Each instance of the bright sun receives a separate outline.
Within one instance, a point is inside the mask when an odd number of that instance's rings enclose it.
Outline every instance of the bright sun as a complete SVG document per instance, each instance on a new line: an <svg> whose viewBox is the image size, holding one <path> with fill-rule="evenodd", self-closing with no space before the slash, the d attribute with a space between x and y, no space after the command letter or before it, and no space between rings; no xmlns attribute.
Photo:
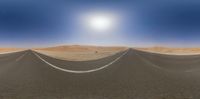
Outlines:
<svg viewBox="0 0 200 99"><path fill-rule="evenodd" d="M107 14L92 14L88 16L87 16L85 21L87 28L91 30L95 33L96 31L96 33L103 32L107 32L112 31L113 27L114 29L115 21L115 17L111 15Z"/></svg>
<svg viewBox="0 0 200 99"><path fill-rule="evenodd" d="M104 31L109 30L112 26L113 24L111 23L113 23L111 18L107 16L95 16L91 17L88 21L90 28L91 28L98 31Z"/></svg>

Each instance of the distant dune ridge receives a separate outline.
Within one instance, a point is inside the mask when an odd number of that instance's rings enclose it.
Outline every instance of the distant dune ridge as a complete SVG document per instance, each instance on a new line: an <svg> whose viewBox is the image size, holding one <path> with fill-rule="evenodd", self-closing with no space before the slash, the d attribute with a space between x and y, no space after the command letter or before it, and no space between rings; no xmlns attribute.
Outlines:
<svg viewBox="0 0 200 99"><path fill-rule="evenodd" d="M41 50L56 51L67 51L78 52L82 51L80 52L84 51L82 52L87 51L85 52L90 51L117 51L122 49L126 49L126 47L111 47L113 46L109 47L99 46L95 46L83 45L85 46L79 45L67 45L65 46L58 46L54 47L40 48L36 48L36 50Z"/></svg>
<svg viewBox="0 0 200 99"><path fill-rule="evenodd" d="M89 46L74 45L70 45L66 46L60 46L44 48L39 48L33 49L39 52L59 59L69 60L78 61L82 61L93 60L105 57L112 55L116 53L127 49L126 47L110 47L94 46Z"/></svg>
<svg viewBox="0 0 200 99"><path fill-rule="evenodd" d="M21 48L0 48L0 52L10 52L24 50Z"/></svg>
<svg viewBox="0 0 200 99"><path fill-rule="evenodd" d="M165 47L158 46L154 47L142 48L136 48L136 49L144 51L152 52L157 53L168 54L181 55L196 54L200 54L200 48L175 48Z"/></svg>
<svg viewBox="0 0 200 99"><path fill-rule="evenodd" d="M41 48L36 48L32 49L43 54L45 54L59 59L77 61L82 61L93 60L109 56L121 51L128 49L128 47L113 46L109 47L105 46L101 46L77 45L63 45L65 46L60 46ZM157 46L155 47L137 48L133 48L135 49L149 52L156 53L166 54L179 55L187 55L200 54L200 48L173 48L167 47ZM24 50L26 49L20 48L0 48L0 53L8 52L12 52Z"/></svg>

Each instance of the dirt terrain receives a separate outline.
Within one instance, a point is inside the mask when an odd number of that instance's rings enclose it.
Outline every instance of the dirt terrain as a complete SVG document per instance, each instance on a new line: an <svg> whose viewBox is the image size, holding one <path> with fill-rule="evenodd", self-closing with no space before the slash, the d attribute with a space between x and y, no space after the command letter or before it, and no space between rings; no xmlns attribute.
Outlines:
<svg viewBox="0 0 200 99"><path fill-rule="evenodd" d="M0 53L11 52L20 51L21 50L25 50L21 48L0 48Z"/></svg>
<svg viewBox="0 0 200 99"><path fill-rule="evenodd" d="M80 61L93 60L105 57L112 55L116 53L124 50L128 48L124 47L110 47L94 46L84 46L76 45L73 45L69 46L61 46L53 47L43 48L39 48L33 49L39 52L56 58L60 59L76 61Z"/></svg>
<svg viewBox="0 0 200 99"><path fill-rule="evenodd" d="M185 55L196 54L200 54L200 48L177 48L163 47L149 47L147 48L136 48L134 49L145 51L156 53L168 54L181 55Z"/></svg>

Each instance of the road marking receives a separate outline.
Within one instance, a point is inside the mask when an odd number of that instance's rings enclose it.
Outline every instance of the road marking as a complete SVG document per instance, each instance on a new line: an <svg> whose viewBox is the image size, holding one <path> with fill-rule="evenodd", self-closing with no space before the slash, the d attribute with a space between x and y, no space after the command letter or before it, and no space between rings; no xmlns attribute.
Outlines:
<svg viewBox="0 0 200 99"><path fill-rule="evenodd" d="M139 54L135 52L135 56L136 54L139 58L140 56L140 60L141 59L145 62L149 64L153 67L159 69L164 70L166 70L157 65L144 58Z"/></svg>
<svg viewBox="0 0 200 99"><path fill-rule="evenodd" d="M26 54L26 51L24 54L20 56L15 60L16 62L22 59Z"/></svg>
<svg viewBox="0 0 200 99"><path fill-rule="evenodd" d="M33 53L41 60L52 67L59 70L70 73L74 73L78 74L85 73L89 73L101 70L106 68L117 61L121 58L126 54L128 54L126 53L130 50L128 50L125 52L117 58L109 63L99 68L94 69L90 70L78 71L80 70L70 70L62 68L59 67L52 64L48 62L44 59L34 52Z"/></svg>

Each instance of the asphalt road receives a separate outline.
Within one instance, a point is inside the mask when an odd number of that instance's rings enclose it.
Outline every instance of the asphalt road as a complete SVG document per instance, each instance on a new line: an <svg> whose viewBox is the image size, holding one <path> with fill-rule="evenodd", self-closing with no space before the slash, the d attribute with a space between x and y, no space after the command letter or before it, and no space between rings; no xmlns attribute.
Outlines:
<svg viewBox="0 0 200 99"><path fill-rule="evenodd" d="M132 49L128 50L112 56L97 60L87 61L68 61L60 60L29 50L15 53L5 54L0 54L0 99L200 99L200 55L188 55L182 56L168 55L156 54L139 51ZM88 72L82 72L84 71L90 71Z"/></svg>

